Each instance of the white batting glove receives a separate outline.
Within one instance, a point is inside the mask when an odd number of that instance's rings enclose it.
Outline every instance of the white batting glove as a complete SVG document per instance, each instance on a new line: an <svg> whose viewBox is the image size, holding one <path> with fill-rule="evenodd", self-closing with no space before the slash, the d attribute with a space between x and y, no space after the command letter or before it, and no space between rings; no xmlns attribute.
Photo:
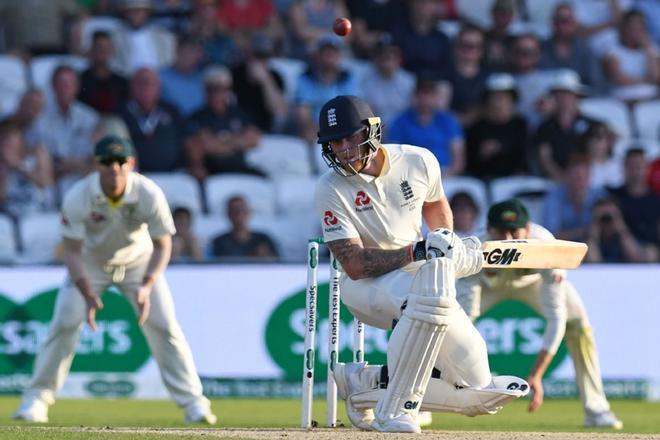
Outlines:
<svg viewBox="0 0 660 440"><path fill-rule="evenodd" d="M455 251L461 252L457 250L457 246L461 248L463 247L461 240L452 230L445 228L438 228L428 233L426 239L426 247L427 259L438 257L454 258Z"/></svg>
<svg viewBox="0 0 660 440"><path fill-rule="evenodd" d="M455 269L457 279L469 276L479 272L483 265L484 260L481 248L481 241L475 236L470 236L462 239L461 242L463 244L464 252L462 252L456 262Z"/></svg>

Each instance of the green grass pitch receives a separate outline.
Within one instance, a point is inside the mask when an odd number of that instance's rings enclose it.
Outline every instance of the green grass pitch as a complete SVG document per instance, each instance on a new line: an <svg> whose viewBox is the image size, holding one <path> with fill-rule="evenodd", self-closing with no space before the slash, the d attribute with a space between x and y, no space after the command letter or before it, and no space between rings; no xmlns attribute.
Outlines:
<svg viewBox="0 0 660 440"><path fill-rule="evenodd" d="M142 434L112 432L113 428L127 427L142 428L202 428L184 424L181 411L170 401L118 400L59 400L50 410L50 422L46 425L33 425L11 420L10 416L20 401L16 397L1 397L0 402L0 439L26 440L31 439L61 439L74 440L90 438L90 433L72 432L70 428L96 427L105 429L102 433L95 432L93 438L108 439L122 439L137 438L146 440L163 438L172 439L200 438L199 434L161 435L156 433ZM527 400L509 403L498 415L472 418L450 414L434 414L434 422L430 429L466 431L562 431L569 432L582 431L582 410L578 400L547 400L538 412L529 415L526 410ZM212 408L219 418L219 427L266 428L298 428L300 417L300 402L296 400L272 399L221 399L213 401ZM612 408L624 422L624 433L660 434L660 402L650 402L619 400L612 402ZM322 426L325 421L325 400L316 400L314 417ZM342 403L339 407L339 419L348 425Z"/></svg>

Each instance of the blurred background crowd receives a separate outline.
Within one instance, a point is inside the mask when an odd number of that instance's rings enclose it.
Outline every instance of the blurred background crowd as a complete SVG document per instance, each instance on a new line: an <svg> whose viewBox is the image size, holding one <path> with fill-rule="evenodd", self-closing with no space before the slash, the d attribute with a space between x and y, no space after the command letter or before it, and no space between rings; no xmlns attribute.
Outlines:
<svg viewBox="0 0 660 440"><path fill-rule="evenodd" d="M318 111L324 102L341 93L364 97L384 122L384 141L425 146L438 157L459 233L470 234L483 229L487 204L517 195L528 205L533 220L547 227L559 238L588 242L590 262L658 262L660 254L660 0L0 0L0 260L5 263L54 263L58 257L58 206L63 192L92 169L93 142L108 133L130 138L136 148L139 171L155 180L165 191L177 225L173 261L194 262L245 258L258 261L304 261L307 239L321 234L313 204L314 178L326 170L316 140ZM345 16L352 20L353 32L344 39L330 33L334 19Z"/></svg>

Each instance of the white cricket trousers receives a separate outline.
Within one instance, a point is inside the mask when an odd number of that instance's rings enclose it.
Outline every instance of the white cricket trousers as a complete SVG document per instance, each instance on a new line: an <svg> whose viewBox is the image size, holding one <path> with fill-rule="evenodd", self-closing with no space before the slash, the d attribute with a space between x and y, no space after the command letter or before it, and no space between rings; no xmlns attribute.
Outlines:
<svg viewBox="0 0 660 440"><path fill-rule="evenodd" d="M342 301L356 318L368 325L386 330L392 329L393 325L400 317L402 312L401 308L410 291L413 279L417 270L424 262L422 261L388 273L376 278L353 280L342 274L340 287ZM484 387L491 383L491 376L485 342L470 319L461 309L456 314L447 331L434 367L440 371L442 379L451 384L466 387Z"/></svg>
<svg viewBox="0 0 660 440"><path fill-rule="evenodd" d="M164 276L159 276L151 292L151 308L147 321L143 324L142 329L151 352L158 364L163 382L178 406L184 408L192 404L209 405L209 401L202 395L202 385L195 368L191 351L180 326L176 320L174 306L170 290ZM24 399L37 398L49 404L54 403L55 395L61 388L68 374L82 328L86 321L86 304L81 293L68 277L58 293L48 335L35 360L33 375L30 384L24 393ZM112 284L116 285L137 312L136 294L145 273L149 254L137 261L126 266L103 267L87 261L86 267L93 291L99 294ZM113 283L113 273L117 281Z"/></svg>

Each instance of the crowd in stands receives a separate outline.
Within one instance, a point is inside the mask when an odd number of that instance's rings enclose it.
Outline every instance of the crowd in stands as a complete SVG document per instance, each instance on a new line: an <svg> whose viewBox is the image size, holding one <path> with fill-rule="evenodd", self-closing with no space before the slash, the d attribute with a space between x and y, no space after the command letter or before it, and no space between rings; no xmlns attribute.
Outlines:
<svg viewBox="0 0 660 440"><path fill-rule="evenodd" d="M0 240L15 243L14 252L0 245L0 261L29 263L53 261L54 255L37 257L27 249L34 240L26 223L37 215L52 221L64 191L92 169L93 143L107 133L129 138L135 146L139 171L161 182L171 204L178 232L174 242L174 261L193 262L242 257L267 261L302 261L307 240L321 233L313 206L314 177L327 170L316 143L318 110L327 100L342 93L363 96L383 121L384 142L424 145L437 156L461 235L480 231L489 202L516 195L528 203L533 218L560 238L588 242L590 262L660 262L660 3L656 0L337 0L45 0L0 2ZM330 33L334 19L350 16L354 31L344 39Z"/></svg>

